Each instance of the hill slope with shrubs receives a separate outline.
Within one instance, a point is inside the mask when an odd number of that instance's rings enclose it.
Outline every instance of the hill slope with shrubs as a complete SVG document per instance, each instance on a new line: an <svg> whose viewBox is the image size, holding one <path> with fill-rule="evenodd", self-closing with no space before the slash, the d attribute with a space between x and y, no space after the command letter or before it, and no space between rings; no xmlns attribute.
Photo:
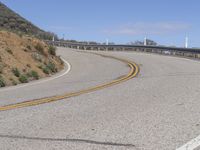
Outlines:
<svg viewBox="0 0 200 150"><path fill-rule="evenodd" d="M30 22L26 20L26 19L22 17L18 14L16 13L1 2L0 3L0 29L11 31L20 34L25 34L37 37L38 38L44 39L47 40L52 40L53 35L57 40L57 36L53 33L49 32L46 32L34 25Z"/></svg>
<svg viewBox="0 0 200 150"><path fill-rule="evenodd" d="M26 36L20 36L16 34L6 31L0 31L0 87L15 85L20 83L24 83L41 78L49 76L63 69L63 63L61 59L57 56L56 55L56 49L35 38Z"/></svg>

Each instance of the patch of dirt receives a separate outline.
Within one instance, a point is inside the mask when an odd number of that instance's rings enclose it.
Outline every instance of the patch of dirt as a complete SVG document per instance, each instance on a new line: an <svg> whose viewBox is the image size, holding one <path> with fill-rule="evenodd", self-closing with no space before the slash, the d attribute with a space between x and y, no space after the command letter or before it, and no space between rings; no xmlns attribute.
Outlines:
<svg viewBox="0 0 200 150"><path fill-rule="evenodd" d="M26 36L20 36L16 34L10 32L4 31L0 31L0 87L3 87L3 82L5 87L6 86L15 85L25 81L24 80L20 80L21 76L23 76L27 78L27 82L41 78L49 76L63 69L63 63L61 59L57 56L55 54L55 50L54 48L49 46L40 40L38 39ZM18 71L19 75L16 75Z"/></svg>

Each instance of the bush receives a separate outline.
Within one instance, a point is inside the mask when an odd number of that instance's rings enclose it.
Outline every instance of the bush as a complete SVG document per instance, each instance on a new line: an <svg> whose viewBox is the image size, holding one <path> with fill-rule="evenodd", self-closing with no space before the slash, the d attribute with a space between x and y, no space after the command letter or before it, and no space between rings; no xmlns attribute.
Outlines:
<svg viewBox="0 0 200 150"><path fill-rule="evenodd" d="M19 77L19 81L22 83L28 83L28 80L26 76L22 75Z"/></svg>
<svg viewBox="0 0 200 150"><path fill-rule="evenodd" d="M54 63L50 62L47 64L47 68L48 67L50 71L54 73L57 72L57 68L56 68Z"/></svg>
<svg viewBox="0 0 200 150"><path fill-rule="evenodd" d="M29 45L27 45L27 49L32 50L31 46Z"/></svg>
<svg viewBox="0 0 200 150"><path fill-rule="evenodd" d="M3 69L4 67L1 63L0 65L0 74L3 73Z"/></svg>
<svg viewBox="0 0 200 150"><path fill-rule="evenodd" d="M6 85L4 80L0 77L0 87L5 87Z"/></svg>
<svg viewBox="0 0 200 150"><path fill-rule="evenodd" d="M17 68L13 68L12 71L13 73L16 77L20 77L20 72Z"/></svg>
<svg viewBox="0 0 200 150"><path fill-rule="evenodd" d="M31 65L29 64L25 65L29 68L31 68Z"/></svg>
<svg viewBox="0 0 200 150"><path fill-rule="evenodd" d="M12 78L10 78L10 81L12 81L12 85L17 85L17 82Z"/></svg>
<svg viewBox="0 0 200 150"><path fill-rule="evenodd" d="M9 54L13 55L13 53L11 49L10 48L6 48L6 50Z"/></svg>
<svg viewBox="0 0 200 150"><path fill-rule="evenodd" d="M29 73L26 73L26 75L28 78L32 77L32 76L31 72L27 72Z"/></svg>
<svg viewBox="0 0 200 150"><path fill-rule="evenodd" d="M13 85L17 85L18 84L17 81L13 80L12 83Z"/></svg>
<svg viewBox="0 0 200 150"><path fill-rule="evenodd" d="M49 62L48 64L43 67L44 66L39 66L40 70L41 68L45 74L56 73L58 71L54 63L53 62Z"/></svg>
<svg viewBox="0 0 200 150"><path fill-rule="evenodd" d="M44 54L44 50L43 46L39 43L38 42L36 46L35 44L35 49L37 50L42 54Z"/></svg>
<svg viewBox="0 0 200 150"><path fill-rule="evenodd" d="M39 69L43 69L43 67L44 66L41 65L37 66Z"/></svg>
<svg viewBox="0 0 200 150"><path fill-rule="evenodd" d="M56 48L53 46L49 46L48 52L50 52L48 53L55 56L56 54Z"/></svg>
<svg viewBox="0 0 200 150"><path fill-rule="evenodd" d="M31 75L33 78L38 80L39 78L39 76L37 72L35 71L31 71Z"/></svg>
<svg viewBox="0 0 200 150"><path fill-rule="evenodd" d="M41 54L35 53L33 55L32 53L32 58L37 61L42 62L42 60L43 56Z"/></svg>
<svg viewBox="0 0 200 150"><path fill-rule="evenodd" d="M50 74L50 71L48 67L43 67L42 69L45 74Z"/></svg>

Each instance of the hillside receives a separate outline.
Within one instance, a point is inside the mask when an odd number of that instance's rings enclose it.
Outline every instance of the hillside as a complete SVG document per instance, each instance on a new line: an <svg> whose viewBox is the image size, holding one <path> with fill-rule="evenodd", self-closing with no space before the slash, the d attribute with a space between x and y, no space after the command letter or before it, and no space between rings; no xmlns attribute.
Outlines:
<svg viewBox="0 0 200 150"><path fill-rule="evenodd" d="M61 59L55 55L55 48L47 45L43 42L42 41L32 37L24 36L20 36L16 34L10 32L4 31L0 31L0 87L15 85L20 83L24 83L28 82L32 80L36 80L40 78L49 76L63 69L63 63Z"/></svg>
<svg viewBox="0 0 200 150"><path fill-rule="evenodd" d="M52 40L52 38L54 35L56 39L58 37L54 34L49 32L46 32L42 30L25 19L18 14L13 11L10 9L5 5L1 2L0 3L0 29L11 31L20 34L25 34L37 37L38 38L49 40Z"/></svg>

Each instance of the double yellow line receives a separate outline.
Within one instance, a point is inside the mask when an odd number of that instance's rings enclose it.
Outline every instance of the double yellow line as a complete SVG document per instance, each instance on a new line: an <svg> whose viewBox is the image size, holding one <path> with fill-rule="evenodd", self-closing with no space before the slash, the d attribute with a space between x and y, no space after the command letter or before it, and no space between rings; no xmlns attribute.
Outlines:
<svg viewBox="0 0 200 150"><path fill-rule="evenodd" d="M130 70L128 74L118 79L112 81L108 83L106 83L93 87L86 89L81 90L76 92L68 93L62 95L49 97L47 98L36 99L13 104L2 106L0 106L0 111L3 111L15 109L25 107L33 106L47 103L54 102L60 100L66 99L72 97L79 96L79 95L95 91L112 86L128 80L135 77L139 73L139 69L138 65L128 60L123 59L112 56L109 56L101 54L96 54L101 56L110 58L118 60L127 64L130 68Z"/></svg>

